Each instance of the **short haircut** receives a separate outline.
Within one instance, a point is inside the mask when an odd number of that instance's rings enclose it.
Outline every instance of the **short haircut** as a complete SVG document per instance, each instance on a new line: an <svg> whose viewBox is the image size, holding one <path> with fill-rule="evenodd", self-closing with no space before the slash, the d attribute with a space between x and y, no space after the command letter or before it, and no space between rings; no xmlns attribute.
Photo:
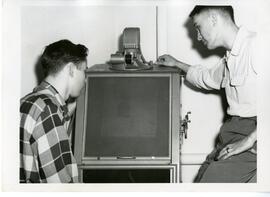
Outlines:
<svg viewBox="0 0 270 197"><path fill-rule="evenodd" d="M45 47L45 49L43 53L40 58L40 62L44 71L44 73L47 77L48 74L53 75L59 72L66 64L71 62L75 64L77 66L82 62L86 61L87 56L88 54L88 50L84 45L78 44L77 45L68 40L60 40L58 41L53 43Z"/></svg>
<svg viewBox="0 0 270 197"><path fill-rule="evenodd" d="M212 5L213 6L203 5L196 5L192 11L191 12L189 16L190 17L192 18L196 15L201 13L205 11L212 10L216 10L221 11L221 12L226 14L229 15L232 21L235 22L234 19L234 14L233 7L231 6L226 5L222 6L218 6Z"/></svg>

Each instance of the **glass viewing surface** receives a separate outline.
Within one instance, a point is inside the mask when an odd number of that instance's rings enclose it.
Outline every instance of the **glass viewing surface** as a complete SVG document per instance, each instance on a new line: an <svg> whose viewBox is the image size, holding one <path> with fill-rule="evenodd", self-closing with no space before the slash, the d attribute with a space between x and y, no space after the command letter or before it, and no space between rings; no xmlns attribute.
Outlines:
<svg viewBox="0 0 270 197"><path fill-rule="evenodd" d="M96 77L90 76L87 80L87 95L86 124L84 144L84 157L168 157L169 155L170 109L170 77L153 76L127 77Z"/></svg>

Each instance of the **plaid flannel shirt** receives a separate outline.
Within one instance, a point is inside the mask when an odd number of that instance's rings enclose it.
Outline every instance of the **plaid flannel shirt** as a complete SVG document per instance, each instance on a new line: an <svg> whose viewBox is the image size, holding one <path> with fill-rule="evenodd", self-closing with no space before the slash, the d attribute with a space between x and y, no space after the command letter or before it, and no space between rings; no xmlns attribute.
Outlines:
<svg viewBox="0 0 270 197"><path fill-rule="evenodd" d="M71 149L70 139L67 132L68 128L68 123L67 119L68 111L64 100L52 85L44 81L33 90L33 92L21 99L20 114L21 119L20 122L20 183L67 183L78 182L78 170L76 162Z"/></svg>

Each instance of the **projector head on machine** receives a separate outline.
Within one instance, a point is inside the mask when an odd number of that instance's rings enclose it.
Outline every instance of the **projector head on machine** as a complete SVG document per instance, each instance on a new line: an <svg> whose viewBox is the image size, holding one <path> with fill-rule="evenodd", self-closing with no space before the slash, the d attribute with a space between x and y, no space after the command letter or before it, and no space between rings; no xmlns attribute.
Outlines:
<svg viewBox="0 0 270 197"><path fill-rule="evenodd" d="M116 52L115 54L111 54L110 65L110 69L115 70L139 70L150 69L154 66L153 65L152 61L148 62L146 62L141 52L140 41L140 29L136 27L129 27L124 29L123 34L123 47L122 45L123 50L121 51Z"/></svg>

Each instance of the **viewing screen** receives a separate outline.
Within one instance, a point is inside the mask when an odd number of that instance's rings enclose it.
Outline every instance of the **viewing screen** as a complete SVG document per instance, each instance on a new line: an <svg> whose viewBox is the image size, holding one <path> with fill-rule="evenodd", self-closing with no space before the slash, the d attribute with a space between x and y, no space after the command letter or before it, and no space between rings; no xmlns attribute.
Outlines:
<svg viewBox="0 0 270 197"><path fill-rule="evenodd" d="M169 118L170 92L169 88L170 82L169 77L88 77L87 96L87 108L85 138L85 147L84 156L89 157L139 157L164 157L169 156L169 124L170 120Z"/></svg>

